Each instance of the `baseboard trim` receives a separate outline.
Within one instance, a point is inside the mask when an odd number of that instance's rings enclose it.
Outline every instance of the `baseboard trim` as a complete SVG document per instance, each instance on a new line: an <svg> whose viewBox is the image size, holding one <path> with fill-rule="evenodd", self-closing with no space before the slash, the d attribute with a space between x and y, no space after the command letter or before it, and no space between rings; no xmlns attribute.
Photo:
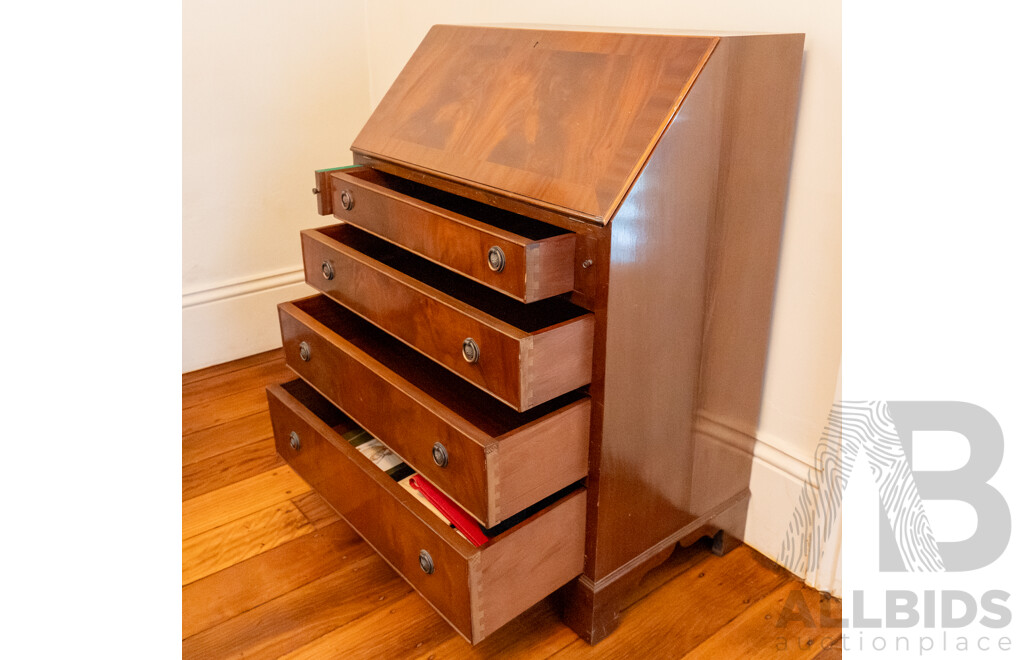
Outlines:
<svg viewBox="0 0 1024 660"><path fill-rule="evenodd" d="M240 278L215 286L183 293L182 298L182 308L185 309L199 305L212 303L228 299L261 292L294 284L304 281L304 271L300 266L271 272L253 277Z"/></svg>
<svg viewBox="0 0 1024 660"><path fill-rule="evenodd" d="M280 347L281 341L276 307L279 303L308 295L313 292L304 281L304 274L301 268L289 268L188 292L182 295L182 369L184 373Z"/></svg>
<svg viewBox="0 0 1024 660"><path fill-rule="evenodd" d="M736 449L751 455L769 465L801 481L807 481L808 471L819 469L804 459L788 453L763 437L758 437L738 428L726 419L703 411L698 411L695 422L695 432L704 434Z"/></svg>
<svg viewBox="0 0 1024 660"><path fill-rule="evenodd" d="M841 529L837 529L821 548L822 558L815 570L808 571L797 566L787 566L780 561L780 552L802 493L817 486L810 477L818 468L807 461L784 450L770 438L757 436L724 418L698 410L694 431L697 436L749 457L751 461L751 496L744 541L764 555L797 575L814 588L836 594L841 593Z"/></svg>

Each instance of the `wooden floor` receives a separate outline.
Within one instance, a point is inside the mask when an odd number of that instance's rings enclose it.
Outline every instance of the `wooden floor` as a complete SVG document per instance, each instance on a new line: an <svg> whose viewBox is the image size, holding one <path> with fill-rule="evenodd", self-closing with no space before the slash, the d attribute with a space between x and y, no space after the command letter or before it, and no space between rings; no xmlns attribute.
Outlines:
<svg viewBox="0 0 1024 660"><path fill-rule="evenodd" d="M183 375L182 512L182 649L184 658L474 658L497 657L564 658L816 658L823 660L841 657L836 625L820 617L840 618L840 601L819 595L745 545L721 558L711 555L707 542L676 551L670 560L647 576L633 597L639 599L623 613L620 627L599 645L591 648L560 622L553 599L543 601L473 648L461 638L275 454L264 386L293 379L278 350Z"/></svg>

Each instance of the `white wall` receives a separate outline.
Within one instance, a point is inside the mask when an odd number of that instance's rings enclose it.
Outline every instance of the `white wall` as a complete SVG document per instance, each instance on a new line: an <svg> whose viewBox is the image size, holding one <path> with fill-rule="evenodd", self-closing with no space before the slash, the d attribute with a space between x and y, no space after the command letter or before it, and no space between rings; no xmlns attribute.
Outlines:
<svg viewBox="0 0 1024 660"><path fill-rule="evenodd" d="M687 0L637 0L628 3L534 0L511 3L468 0L264 3L219 2L216 8L191 0L185 6L184 303L235 291L233 282L258 291L182 310L186 370L279 346L273 303L293 296L295 285L263 290L261 286L300 280L297 229L317 223L308 190L312 185L311 169L350 162L347 150L355 134L433 23L532 23L805 33L805 67L761 421L755 436L725 420L698 420L698 430L708 442L719 442L754 455L753 492L746 542L776 559L796 500L804 483L838 380L841 338L841 6L839 0L729 0L714 2ZM806 578L816 587L839 591L838 544L822 569ZM210 317L209 323L189 323L199 317Z"/></svg>
<svg viewBox="0 0 1024 660"><path fill-rule="evenodd" d="M361 0L305 0L291 3L266 0L185 0L183 10L183 167L182 288L183 372L281 346L275 304L312 292L302 282L299 230L328 222L315 214L313 170L351 163L349 146L370 112L364 4Z"/></svg>

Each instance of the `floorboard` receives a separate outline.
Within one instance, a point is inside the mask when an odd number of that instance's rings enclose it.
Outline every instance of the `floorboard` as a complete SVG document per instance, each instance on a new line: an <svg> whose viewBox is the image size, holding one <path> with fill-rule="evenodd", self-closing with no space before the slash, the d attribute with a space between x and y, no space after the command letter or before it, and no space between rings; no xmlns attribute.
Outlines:
<svg viewBox="0 0 1024 660"><path fill-rule="evenodd" d="M183 435L182 450L182 458L183 466L190 465L239 448L245 445L263 440L272 441L273 433L269 413L264 409L256 413L218 425Z"/></svg>
<svg viewBox="0 0 1024 660"><path fill-rule="evenodd" d="M340 627L284 656L290 660L311 660L325 658L386 658L390 660L401 660L405 658L414 658L422 647L438 643L451 637L453 633L449 625L415 592L410 593L386 607L379 607L348 625Z"/></svg>
<svg viewBox="0 0 1024 660"><path fill-rule="evenodd" d="M263 388L257 387L215 399L201 402L183 410L182 419L182 435L193 433L234 421L246 416L258 413L266 409L266 398Z"/></svg>
<svg viewBox="0 0 1024 660"><path fill-rule="evenodd" d="M759 561L757 553L747 546L742 546L721 558L708 554L700 561L623 612L620 626L598 645L591 647L579 639L554 657L560 660L575 658L618 658L634 656L647 658L682 657L736 618L762 597L790 579L784 572L766 562ZM662 633L672 629L672 636Z"/></svg>
<svg viewBox="0 0 1024 660"><path fill-rule="evenodd" d="M411 588L401 579L366 544L360 544L350 555L345 567L183 640L183 658L225 658L229 657L276 658L302 647L324 635L394 602L412 592ZM380 634L392 634L392 630L381 630Z"/></svg>
<svg viewBox="0 0 1024 660"><path fill-rule="evenodd" d="M841 640L827 647L814 656L814 660L841 660L842 656L842 649Z"/></svg>
<svg viewBox="0 0 1024 660"><path fill-rule="evenodd" d="M293 372L279 360L271 360L253 366L200 380L182 387L182 408L185 409L244 391L259 390L268 385L285 381L294 377Z"/></svg>
<svg viewBox="0 0 1024 660"><path fill-rule="evenodd" d="M345 567L354 557L367 555L365 545L346 523L338 522L313 533L306 535L254 557L240 562L188 585L183 590L183 637L188 637L225 621Z"/></svg>
<svg viewBox="0 0 1024 660"><path fill-rule="evenodd" d="M452 632L442 644L422 648L416 656L419 660L442 659L465 660L479 658L547 658L579 639L575 633L561 623L552 598L542 601L489 636L476 646L471 646L460 636Z"/></svg>
<svg viewBox="0 0 1024 660"><path fill-rule="evenodd" d="M292 500L295 504L303 513L306 517L317 529L321 529L342 519L314 490L297 497Z"/></svg>
<svg viewBox="0 0 1024 660"><path fill-rule="evenodd" d="M185 585L312 532L316 529L292 502L286 501L184 540L182 550L183 574L181 584Z"/></svg>
<svg viewBox="0 0 1024 660"><path fill-rule="evenodd" d="M266 362L277 361L283 364L283 347L236 360L183 374L182 379L183 388L198 381L219 376L236 371L242 370Z"/></svg>
<svg viewBox="0 0 1024 660"><path fill-rule="evenodd" d="M650 572L629 596L619 627L597 646L588 646L560 621L554 598L545 599L474 647L468 644L421 598L275 453L264 387L293 377L278 350L183 375L182 502L182 658L457 658L683 658L816 658L820 660L842 657L833 619L841 618L841 601L824 597L745 545L720 558L710 554L708 541L677 549L667 561ZM798 598L808 607L794 609Z"/></svg>
<svg viewBox="0 0 1024 660"><path fill-rule="evenodd" d="M186 540L192 537L261 510L283 502L310 490L308 485L289 466L285 465L185 501L182 505L182 537Z"/></svg>
<svg viewBox="0 0 1024 660"><path fill-rule="evenodd" d="M726 657L765 659L813 658L831 645L841 631L835 626L820 626L817 619L808 622L787 620L781 613L794 611L798 608L792 604L794 596L809 606L808 612L817 612L821 597L818 592L805 586L797 580L788 580L778 587L705 640L686 658L696 660L716 660Z"/></svg>
<svg viewBox="0 0 1024 660"><path fill-rule="evenodd" d="M272 438L268 437L225 452L204 460L183 466L182 475L182 499L188 500L248 478L253 477L286 464L277 453Z"/></svg>

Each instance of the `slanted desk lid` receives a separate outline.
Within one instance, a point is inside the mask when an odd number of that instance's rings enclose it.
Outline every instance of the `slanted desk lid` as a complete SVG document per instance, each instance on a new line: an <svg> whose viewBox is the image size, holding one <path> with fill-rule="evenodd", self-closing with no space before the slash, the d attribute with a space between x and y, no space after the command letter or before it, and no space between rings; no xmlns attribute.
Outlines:
<svg viewBox="0 0 1024 660"><path fill-rule="evenodd" d="M355 152L430 173L594 222L608 223L715 46L718 37L628 33L605 33L447 25L433 26L353 143Z"/></svg>

